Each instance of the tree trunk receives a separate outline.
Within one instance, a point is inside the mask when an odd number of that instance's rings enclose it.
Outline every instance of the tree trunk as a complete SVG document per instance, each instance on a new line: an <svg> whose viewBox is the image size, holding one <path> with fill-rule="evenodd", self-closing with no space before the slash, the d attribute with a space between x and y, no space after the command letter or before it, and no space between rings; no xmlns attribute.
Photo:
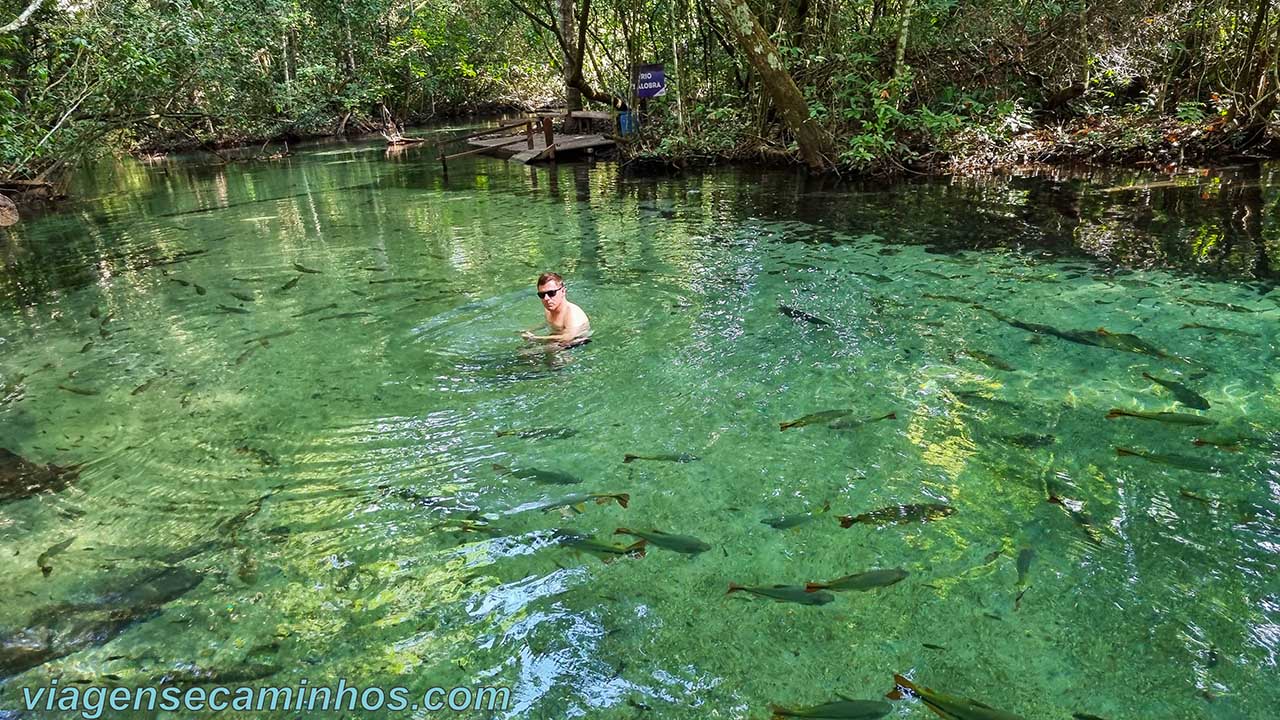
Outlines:
<svg viewBox="0 0 1280 720"><path fill-rule="evenodd" d="M581 18L577 21L578 27L576 42L573 36L566 36L562 31L559 23L550 23L540 17L516 0L509 0L511 5L538 26L553 34L561 48L564 56L570 59L567 63L565 76L566 88L579 91L581 96L593 101L606 103L618 110L626 110L629 106L625 99L592 88L585 80L582 69L587 41L586 36L587 25L589 21L591 0L583 0Z"/></svg>
<svg viewBox="0 0 1280 720"><path fill-rule="evenodd" d="M1261 57L1255 57L1258 47L1258 40L1267 18L1271 0L1259 0L1258 6L1250 32L1241 67L1237 75L1234 91L1232 119L1246 129L1254 130L1264 127L1275 105L1270 100L1270 95L1266 87L1265 76L1269 59L1267 51L1260 52Z"/></svg>
<svg viewBox="0 0 1280 720"><path fill-rule="evenodd" d="M812 170L821 170L827 166L826 154L830 152L831 139L824 129L811 118L807 103L793 79L785 68L777 50L752 13L745 0L714 0L738 45L760 77L768 96L780 111L788 127L797 140L803 160Z"/></svg>
<svg viewBox="0 0 1280 720"><path fill-rule="evenodd" d="M899 84L905 68L905 53L909 32L911 16L914 9L911 0L904 0L900 28L895 50L895 58L893 70L894 92L896 96L900 91Z"/></svg>
<svg viewBox="0 0 1280 720"><path fill-rule="evenodd" d="M581 73L581 67L574 67L579 60L577 48L575 44L577 35L575 29L574 0L558 0L560 32L564 42L562 49L565 55L564 60L564 71L563 75L566 88L566 104L569 111L582 110L582 95L579 89L574 85L575 73Z"/></svg>
<svg viewBox="0 0 1280 720"><path fill-rule="evenodd" d="M1091 77L1090 51L1088 39L1088 27L1087 4L1086 0L1081 0L1081 4L1079 10L1079 28L1081 47L1081 66L1082 70L1083 84L1087 92Z"/></svg>

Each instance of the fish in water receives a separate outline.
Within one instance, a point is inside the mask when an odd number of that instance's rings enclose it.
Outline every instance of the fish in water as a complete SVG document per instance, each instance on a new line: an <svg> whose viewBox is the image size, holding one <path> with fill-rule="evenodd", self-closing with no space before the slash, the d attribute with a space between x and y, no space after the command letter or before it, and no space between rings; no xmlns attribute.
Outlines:
<svg viewBox="0 0 1280 720"><path fill-rule="evenodd" d="M1113 407L1106 416L1107 419L1115 419L1121 417L1128 417L1158 421L1173 424L1196 426L1206 426L1215 424L1214 420L1203 416L1185 413L1133 411Z"/></svg>
<svg viewBox="0 0 1280 720"><path fill-rule="evenodd" d="M966 304L973 304L971 299L958 296L946 294L921 293L922 297Z"/></svg>
<svg viewBox="0 0 1280 720"><path fill-rule="evenodd" d="M821 318L808 313L788 306L783 304L778 304L778 311L788 317L821 326L829 326L830 322Z"/></svg>
<svg viewBox="0 0 1280 720"><path fill-rule="evenodd" d="M0 504L25 499L39 493L60 491L78 478L80 465L73 465L64 467L52 464L42 466L31 462L4 448L0 448Z"/></svg>
<svg viewBox="0 0 1280 720"><path fill-rule="evenodd" d="M245 362L259 349L259 346L252 346L245 350L235 359L234 363L237 367Z"/></svg>
<svg viewBox="0 0 1280 720"><path fill-rule="evenodd" d="M1007 411L1013 413L1017 412L1022 408L1015 403L999 398L988 397L978 390L962 390L954 392L954 396L963 404L970 406L983 406L990 411Z"/></svg>
<svg viewBox="0 0 1280 720"><path fill-rule="evenodd" d="M1184 358L1174 356L1148 343L1137 336L1129 333L1113 333L1101 327L1092 333L1093 337L1091 344L1101 347L1121 351L1147 355L1188 363Z"/></svg>
<svg viewBox="0 0 1280 720"><path fill-rule="evenodd" d="M774 585L770 586L744 586L734 583L730 583L726 595L739 591L743 591L758 596L772 599L778 602L787 602L808 605L822 605L832 602L836 597L825 591L807 592L803 586Z"/></svg>
<svg viewBox="0 0 1280 720"><path fill-rule="evenodd" d="M841 527L848 528L855 524L867 524L879 527L896 524L903 524L913 522L926 522L947 517L955 513L956 509L948 505L936 504L909 504L888 507L855 516L839 516Z"/></svg>
<svg viewBox="0 0 1280 720"><path fill-rule="evenodd" d="M1083 532L1089 541L1096 544L1102 542L1098 531L1089 515L1081 510L1077 510L1073 505L1084 505L1077 501L1067 501L1060 497L1051 489L1047 498L1047 502L1059 506Z"/></svg>
<svg viewBox="0 0 1280 720"><path fill-rule="evenodd" d="M892 278L879 274L855 271L853 274L870 279L878 283L888 283L893 281Z"/></svg>
<svg viewBox="0 0 1280 720"><path fill-rule="evenodd" d="M1143 372L1143 377L1171 391L1180 404L1193 409L1206 410L1210 409L1210 403L1203 397L1182 383L1171 380L1162 379Z"/></svg>
<svg viewBox="0 0 1280 720"><path fill-rule="evenodd" d="M1035 554L1034 550L1030 546L1025 546L1020 549L1015 562L1017 573L1017 582L1016 586L1019 588L1025 588L1029 570Z"/></svg>
<svg viewBox="0 0 1280 720"><path fill-rule="evenodd" d="M194 284L194 289L198 295L203 296L207 293L206 289L202 286L198 284Z"/></svg>
<svg viewBox="0 0 1280 720"><path fill-rule="evenodd" d="M845 591L858 591L863 592L878 588L891 586L906 578L909 573L899 568L892 569L877 569L842 577L837 579L819 583L806 583L805 588L807 592L814 592L820 590Z"/></svg>
<svg viewBox="0 0 1280 720"><path fill-rule="evenodd" d="M292 267L297 271L301 273L317 274L321 274L321 271L305 267L300 264L295 262Z"/></svg>
<svg viewBox="0 0 1280 720"><path fill-rule="evenodd" d="M821 508L812 511L763 519L761 522L770 526L776 529L788 529L812 521L830 510L830 503L826 502Z"/></svg>
<svg viewBox="0 0 1280 720"><path fill-rule="evenodd" d="M885 702L850 699L838 694L841 700L802 708L787 708L776 705L771 705L772 720L781 720L787 718L817 718L833 720L873 720L883 717L893 710L892 705Z"/></svg>
<svg viewBox="0 0 1280 720"><path fill-rule="evenodd" d="M52 546L39 555L37 559L37 565L45 577L49 576L54 568L50 563L51 558L65 551L76 539L75 535Z"/></svg>
<svg viewBox="0 0 1280 720"><path fill-rule="evenodd" d="M372 312L362 311L357 312L339 313L339 314L324 316L317 319L317 322L335 319L345 319L371 316Z"/></svg>
<svg viewBox="0 0 1280 720"><path fill-rule="evenodd" d="M579 431L569 428L562 428L551 427L547 428L532 428L520 430L500 430L495 432L495 437L501 437L516 436L522 439L564 439L575 436Z"/></svg>
<svg viewBox="0 0 1280 720"><path fill-rule="evenodd" d="M386 284L409 283L426 283L431 281L431 278L409 277L403 278L392 278L369 281L369 284Z"/></svg>
<svg viewBox="0 0 1280 720"><path fill-rule="evenodd" d="M492 536L501 533L499 529L494 527L479 516L447 521L431 529L457 534L468 533L480 533Z"/></svg>
<svg viewBox="0 0 1280 720"><path fill-rule="evenodd" d="M223 304L218 304L217 308L223 312L227 313L242 314L250 314L249 310L244 308L227 306Z"/></svg>
<svg viewBox="0 0 1280 720"><path fill-rule="evenodd" d="M1000 358L990 353L982 351L970 349L964 349L963 353L992 368L1004 371L1013 371L1015 368Z"/></svg>
<svg viewBox="0 0 1280 720"><path fill-rule="evenodd" d="M162 376L156 376L151 378L144 383L134 388L130 394L135 396L147 391L155 381L159 379Z"/></svg>
<svg viewBox="0 0 1280 720"><path fill-rule="evenodd" d="M166 566L158 569L150 569L122 578L90 602L61 603L36 610L20 625L21 629L0 631L0 681L49 662L110 641L135 624L153 617L168 603L190 591L201 583L203 575L181 567Z"/></svg>
<svg viewBox="0 0 1280 720"><path fill-rule="evenodd" d="M698 461L700 457L687 453L675 453L651 455L641 455L626 453L622 462L628 464L637 460L660 461L667 462L686 463Z"/></svg>
<svg viewBox="0 0 1280 720"><path fill-rule="evenodd" d="M173 282L177 283L181 286L186 287L191 284L187 281L174 277L170 277L169 280Z"/></svg>
<svg viewBox="0 0 1280 720"><path fill-rule="evenodd" d="M278 459L273 455L267 451L246 445L240 445L235 448L236 452L243 454L250 455L257 459L259 463L265 466L275 466L279 464Z"/></svg>
<svg viewBox="0 0 1280 720"><path fill-rule="evenodd" d="M1181 325L1180 329L1197 329L1206 330L1219 333L1236 335L1257 338L1257 334L1246 331L1219 326L1207 325L1196 323L1190 323Z"/></svg>
<svg viewBox="0 0 1280 720"><path fill-rule="evenodd" d="M1199 472L1214 472L1216 468L1210 462L1197 458L1172 454L1160 454L1125 448L1117 447L1116 452L1118 456L1142 458L1150 462Z"/></svg>
<svg viewBox="0 0 1280 720"><path fill-rule="evenodd" d="M1198 447L1209 446L1230 452L1237 452L1247 445L1252 446L1264 446L1264 443L1255 438L1239 435L1223 435L1219 436L1200 436L1193 439L1192 444Z"/></svg>
<svg viewBox="0 0 1280 720"><path fill-rule="evenodd" d="M58 383L57 388L79 395L86 396L94 396L99 394L99 391L95 389L79 387L68 386Z"/></svg>
<svg viewBox="0 0 1280 720"><path fill-rule="evenodd" d="M80 353L82 354L87 352L94 347L95 344L94 341L89 341L81 348Z"/></svg>
<svg viewBox="0 0 1280 720"><path fill-rule="evenodd" d="M1024 545L1020 550L1016 559L1017 581L1016 586L1017 592L1015 596L1014 609L1019 609L1021 600L1029 588L1026 583L1031 563L1034 557L1034 549ZM1093 534L1088 531L1093 529L1089 527L1086 532L1091 540L1096 541ZM1071 512L1069 508L1066 509Z"/></svg>
<svg viewBox="0 0 1280 720"><path fill-rule="evenodd" d="M287 291L291 289L297 285L303 276L304 275L299 274L292 279L287 282L278 289L281 291Z"/></svg>
<svg viewBox="0 0 1280 720"><path fill-rule="evenodd" d="M1188 297L1182 297L1177 300L1186 304L1216 308L1238 313L1251 313L1258 311L1254 309L1229 303Z"/></svg>
<svg viewBox="0 0 1280 720"><path fill-rule="evenodd" d="M237 291L229 291L229 294L236 299L246 302L255 302L256 298L250 294Z"/></svg>
<svg viewBox="0 0 1280 720"><path fill-rule="evenodd" d="M567 531L557 531L557 543L562 546L589 553L601 558L607 563L622 557L643 558L646 553L646 541L642 539L630 545L615 544L601 541L588 536L580 535Z"/></svg>
<svg viewBox="0 0 1280 720"><path fill-rule="evenodd" d="M316 307L304 310L301 312L292 316L294 318L298 318L302 317L329 309L333 309L339 306L335 303L331 303L326 305Z"/></svg>
<svg viewBox="0 0 1280 720"><path fill-rule="evenodd" d="M1049 325L1023 322L1003 315L996 311L979 306L975 306L991 314L997 319L1014 327L1037 334L1048 335L1079 344L1141 354L1188 363L1185 359L1174 356L1148 343L1135 335L1126 333L1113 333L1101 327L1096 330L1060 330Z"/></svg>
<svg viewBox="0 0 1280 720"><path fill-rule="evenodd" d="M613 534L621 534L630 535L655 546L681 553L695 555L710 549L711 545L695 537L671 534L658 530L641 531L620 527L615 530Z"/></svg>
<svg viewBox="0 0 1280 720"><path fill-rule="evenodd" d="M874 422L897 419L896 412L891 412L884 415L876 417L863 419L854 419L846 418L837 420L828 425L829 429L844 430L855 429Z"/></svg>
<svg viewBox="0 0 1280 720"><path fill-rule="evenodd" d="M811 424L822 423L838 420L852 413L853 409L843 409L839 410L828 410L809 414L794 420L779 423L780 431L784 431L790 428L807 426Z"/></svg>
<svg viewBox="0 0 1280 720"><path fill-rule="evenodd" d="M268 334L247 340L243 344L257 343L262 344L269 340L288 336L293 334L297 331L291 329Z"/></svg>
<svg viewBox="0 0 1280 720"><path fill-rule="evenodd" d="M607 494L603 493L579 493L571 495L539 505L534 508L546 512L562 508L570 508L579 513L584 511L586 502L591 501L602 505L607 504L611 501L616 501L620 507L624 508L628 507L630 497L628 493Z"/></svg>
<svg viewBox="0 0 1280 720"><path fill-rule="evenodd" d="M886 697L897 700L909 695L919 698L929 709L946 720L1025 720L1020 716L998 710L975 700L940 693L928 688L917 686L903 676L894 674L895 688Z"/></svg>
<svg viewBox="0 0 1280 720"><path fill-rule="evenodd" d="M1024 449L1032 449L1046 447L1056 442L1056 437L1051 434L1044 434L1024 433L1015 435L999 435L998 438L1008 443Z"/></svg>
<svg viewBox="0 0 1280 720"><path fill-rule="evenodd" d="M492 469L497 472L513 476L518 479L529 480L539 483L564 485L581 483L582 479L563 472L531 468L514 471L500 464L493 464Z"/></svg>

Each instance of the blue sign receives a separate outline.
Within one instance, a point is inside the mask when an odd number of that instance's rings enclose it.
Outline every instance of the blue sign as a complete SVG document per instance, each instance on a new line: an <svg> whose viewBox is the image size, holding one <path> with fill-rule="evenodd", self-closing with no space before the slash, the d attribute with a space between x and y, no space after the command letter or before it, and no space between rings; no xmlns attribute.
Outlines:
<svg viewBox="0 0 1280 720"><path fill-rule="evenodd" d="M639 65L637 69L635 88L637 97L644 99L662 96L666 91L666 80L663 64Z"/></svg>

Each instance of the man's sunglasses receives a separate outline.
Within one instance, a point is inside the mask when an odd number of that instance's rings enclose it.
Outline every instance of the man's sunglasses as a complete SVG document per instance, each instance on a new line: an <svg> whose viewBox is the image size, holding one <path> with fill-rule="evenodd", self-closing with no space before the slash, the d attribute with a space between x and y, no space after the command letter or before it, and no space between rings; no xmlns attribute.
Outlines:
<svg viewBox="0 0 1280 720"><path fill-rule="evenodd" d="M546 291L536 291L537 296L541 299L549 298L557 294L560 290L564 289L564 285L560 287Z"/></svg>

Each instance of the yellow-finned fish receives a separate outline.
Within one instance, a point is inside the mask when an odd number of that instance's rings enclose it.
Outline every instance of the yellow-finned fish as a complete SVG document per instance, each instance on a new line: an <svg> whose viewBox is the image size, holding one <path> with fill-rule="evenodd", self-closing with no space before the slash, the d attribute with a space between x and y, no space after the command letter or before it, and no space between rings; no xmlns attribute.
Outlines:
<svg viewBox="0 0 1280 720"><path fill-rule="evenodd" d="M894 674L895 688L886 697L897 700L909 695L917 697L932 711L946 720L1025 720L1021 716L998 710L975 700L940 693L928 688L917 686L903 676Z"/></svg>

